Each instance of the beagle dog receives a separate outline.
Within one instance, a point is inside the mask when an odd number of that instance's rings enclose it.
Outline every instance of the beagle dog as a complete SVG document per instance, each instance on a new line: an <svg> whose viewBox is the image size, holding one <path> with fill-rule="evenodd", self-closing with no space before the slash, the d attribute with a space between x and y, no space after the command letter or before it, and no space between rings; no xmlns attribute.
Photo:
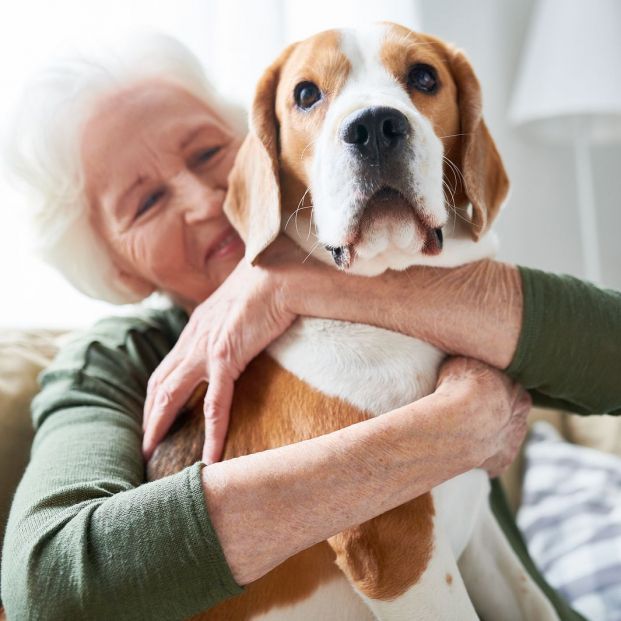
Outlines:
<svg viewBox="0 0 621 621"><path fill-rule="evenodd" d="M252 108L250 130L231 173L225 211L246 242L246 258L253 262L282 230L316 258L353 273L371 275L416 264L452 266L492 256L496 243L489 229L508 191L508 181L498 152L482 118L480 87L465 55L439 39L383 22L364 31L330 30L289 46L261 77ZM399 507L298 554L246 588L244 593L196 617L205 620L434 620L476 619L546 621L560 618L543 593L526 572L495 520L488 505L489 483L486 472L475 470L460 476ZM432 392L444 353L419 340L373 327L303 317L251 364L237 382L224 459L309 439L410 403ZM198 405L158 449L148 468L151 479L166 475L201 458L203 409Z"/></svg>

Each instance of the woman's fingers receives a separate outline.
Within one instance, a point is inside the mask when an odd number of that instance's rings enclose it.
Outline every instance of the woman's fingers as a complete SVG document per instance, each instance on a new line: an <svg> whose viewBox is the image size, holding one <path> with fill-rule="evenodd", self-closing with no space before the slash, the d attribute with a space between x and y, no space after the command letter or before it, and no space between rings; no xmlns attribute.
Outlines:
<svg viewBox="0 0 621 621"><path fill-rule="evenodd" d="M167 432L179 413L190 397L194 389L204 376L204 370L199 374L195 368L188 369L187 365L180 365L163 383L155 387L150 402L150 409L146 415L142 448L145 460L149 460L155 449Z"/></svg>
<svg viewBox="0 0 621 621"><path fill-rule="evenodd" d="M148 388L143 421L145 454L149 456L163 437L194 388L201 380L208 380L209 386L205 406L206 440L204 447L206 461L211 462L219 459L226 434L234 381L252 359L289 326L296 317L286 306L284 280L280 271L251 265L242 260L221 286L204 301L195 308L177 343L155 372ZM290 241L277 240L266 256L281 253L285 256L294 245ZM179 373L180 368L187 374L186 378Z"/></svg>
<svg viewBox="0 0 621 621"><path fill-rule="evenodd" d="M202 459L204 463L209 464L220 461L227 433L234 388L234 377L220 366L215 366L212 371L204 403L205 429L205 438Z"/></svg>
<svg viewBox="0 0 621 621"><path fill-rule="evenodd" d="M167 354L153 373L148 381L146 398L143 410L143 430L146 430L149 425L149 421L154 411L154 404L160 393L162 387L183 361L183 353L177 356L177 351L181 342L182 337L173 349Z"/></svg>
<svg viewBox="0 0 621 621"><path fill-rule="evenodd" d="M514 396L509 421L498 435L498 440L500 447L498 451L484 462L480 467L486 470L491 478L498 477L513 463L528 432L528 415L532 405L532 401L528 393L519 385L514 386Z"/></svg>

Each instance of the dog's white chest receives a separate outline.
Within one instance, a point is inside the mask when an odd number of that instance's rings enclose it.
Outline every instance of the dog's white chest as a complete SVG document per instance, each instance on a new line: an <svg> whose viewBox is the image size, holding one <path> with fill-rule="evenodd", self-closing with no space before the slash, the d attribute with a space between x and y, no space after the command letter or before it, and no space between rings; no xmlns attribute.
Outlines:
<svg viewBox="0 0 621 621"><path fill-rule="evenodd" d="M269 347L268 352L283 367L318 390L328 395L340 398L373 415L378 415L411 402L432 392L435 386L438 368L444 354L433 346L416 339L375 327L340 321L311 318L299 318L287 332Z"/></svg>

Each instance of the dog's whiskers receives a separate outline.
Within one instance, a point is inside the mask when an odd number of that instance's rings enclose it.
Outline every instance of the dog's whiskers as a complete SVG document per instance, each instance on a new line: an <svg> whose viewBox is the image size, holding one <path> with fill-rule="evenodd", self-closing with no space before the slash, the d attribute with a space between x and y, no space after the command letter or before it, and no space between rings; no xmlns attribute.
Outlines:
<svg viewBox="0 0 621 621"><path fill-rule="evenodd" d="M302 161L304 155L307 150L314 145L314 143L318 140L315 138L309 141L309 142L302 150L299 157L300 161Z"/></svg>
<svg viewBox="0 0 621 621"><path fill-rule="evenodd" d="M310 238L313 227L314 227L316 231L316 228L313 217L313 207L312 205L310 206L311 210L309 221L309 227L306 239L308 240ZM317 237L316 233L314 233L316 238Z"/></svg>
<svg viewBox="0 0 621 621"><path fill-rule="evenodd" d="M440 139L455 137L462 136L467 136L472 134L472 132L467 132L463 133L460 133L448 135L440 136L437 137Z"/></svg>
<svg viewBox="0 0 621 621"><path fill-rule="evenodd" d="M307 195L310 191L310 187L307 187L306 191L305 191L300 200L295 210L289 217L284 227L285 231L291 219L291 218L295 216L295 221L294 219L296 229L296 233L299 238L300 234L298 227L298 222L297 217L299 212L304 209L312 209L312 205L307 206L303 206L303 203ZM311 212L311 218L312 216L312 210Z"/></svg>
<svg viewBox="0 0 621 621"><path fill-rule="evenodd" d="M449 185L443 179L443 185L445 189L445 205L451 217L451 234L453 234L455 230L456 224L456 220L458 213L456 209L454 200L454 196ZM450 200L448 195L448 194L450 195Z"/></svg>
<svg viewBox="0 0 621 621"><path fill-rule="evenodd" d="M443 160L447 165L452 174L455 186L454 188L443 178L442 182L445 189L445 194L446 204L449 211L454 217L453 222L453 228L454 230L458 218L464 222L469 223L468 219L461 214L457 209L455 203L455 191L460 187L465 188L465 181L463 177L463 174L457 165L444 155Z"/></svg>
<svg viewBox="0 0 621 621"><path fill-rule="evenodd" d="M312 209L312 205L308 205L310 206L301 206L297 207L295 211L291 213L286 222L284 226L283 230L286 230L292 218L297 217L298 212L302 210L308 209Z"/></svg>
<svg viewBox="0 0 621 621"><path fill-rule="evenodd" d="M444 160L453 174L453 177L456 185L456 187L458 183L461 188L465 187L465 180L463 179L463 175L461 171L455 163L445 156L442 156Z"/></svg>
<svg viewBox="0 0 621 621"><path fill-rule="evenodd" d="M298 208L296 210L296 219L295 217L296 232L299 236L300 234L298 228L298 220L297 215L301 210L301 206L309 192L310 192L310 187L307 187L307 188L300 200L298 204ZM309 206L311 210L310 215L310 221L312 221L312 204Z"/></svg>
<svg viewBox="0 0 621 621"><path fill-rule="evenodd" d="M318 240L312 247L310 251L306 256L302 262L303 265L307 260L313 253L316 248L320 245L320 241Z"/></svg>

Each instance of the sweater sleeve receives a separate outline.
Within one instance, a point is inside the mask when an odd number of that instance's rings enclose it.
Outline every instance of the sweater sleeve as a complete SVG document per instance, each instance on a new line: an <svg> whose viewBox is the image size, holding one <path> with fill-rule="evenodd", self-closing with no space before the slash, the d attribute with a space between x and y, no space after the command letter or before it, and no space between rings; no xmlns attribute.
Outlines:
<svg viewBox="0 0 621 621"><path fill-rule="evenodd" d="M520 271L524 298L522 330L514 357L507 370L508 374L530 391L536 404L563 409L580 414L600 413L621 414L621 293L603 289L569 276L561 276L521 267Z"/></svg>
<svg viewBox="0 0 621 621"><path fill-rule="evenodd" d="M9 619L181 619L210 607L225 598L241 592L231 574L210 521L201 485L200 462L168 478L144 484L144 466L141 454L141 418L148 376L173 345L186 319L179 310L152 313L146 318L106 320L64 348L41 378L42 390L32 404L36 434L30 463L16 493L7 528L2 567L2 598Z"/></svg>

